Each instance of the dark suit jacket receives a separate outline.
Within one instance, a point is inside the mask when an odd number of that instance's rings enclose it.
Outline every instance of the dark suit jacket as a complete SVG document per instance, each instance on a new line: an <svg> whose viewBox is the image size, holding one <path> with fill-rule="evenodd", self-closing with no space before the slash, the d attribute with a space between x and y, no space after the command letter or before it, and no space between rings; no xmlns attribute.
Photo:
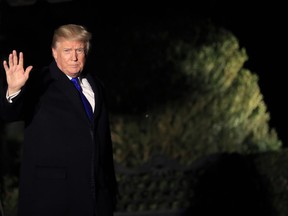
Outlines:
<svg viewBox="0 0 288 216"><path fill-rule="evenodd" d="M93 216L96 211L96 216L112 215L115 203L116 187L109 123L104 94L104 89L100 81L88 74L87 78L95 93L95 102L94 123L90 123L87 117L77 90L64 73L60 71L54 61L43 71L32 71L29 79L19 95L9 104L5 98L5 88L1 95L1 117L7 121L12 121L21 119L25 120L25 129L19 188L19 216Z"/></svg>

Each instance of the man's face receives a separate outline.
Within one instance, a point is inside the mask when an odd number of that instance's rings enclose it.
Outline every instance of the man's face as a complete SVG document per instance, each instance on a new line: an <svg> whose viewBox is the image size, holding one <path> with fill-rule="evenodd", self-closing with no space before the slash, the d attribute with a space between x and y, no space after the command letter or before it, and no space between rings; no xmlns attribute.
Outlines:
<svg viewBox="0 0 288 216"><path fill-rule="evenodd" d="M71 77L77 77L82 71L84 67L86 58L85 51L85 45L83 42L77 41L61 40L56 43L56 47L52 49L52 53L58 67L67 75Z"/></svg>

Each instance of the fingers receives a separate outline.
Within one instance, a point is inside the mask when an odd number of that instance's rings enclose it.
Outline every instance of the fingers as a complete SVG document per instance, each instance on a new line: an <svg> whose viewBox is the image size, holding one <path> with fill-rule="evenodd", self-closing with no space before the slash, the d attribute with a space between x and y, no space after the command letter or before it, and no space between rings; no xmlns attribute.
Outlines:
<svg viewBox="0 0 288 216"><path fill-rule="evenodd" d="M13 71L17 69L15 67L24 69L24 57L23 52L19 52L19 58L18 58L16 50L13 50L12 53L9 54L8 61L4 60L3 62L3 66L6 72L11 72L12 68L14 68ZM27 72L27 76L29 76L30 71L32 70L32 66L30 66L25 69L25 72Z"/></svg>
<svg viewBox="0 0 288 216"><path fill-rule="evenodd" d="M19 65L22 66L24 65L24 59L23 54L21 51L19 54ZM16 59L17 57L17 52L16 54Z"/></svg>
<svg viewBox="0 0 288 216"><path fill-rule="evenodd" d="M17 65L24 66L24 57L23 52L19 52L19 62L18 60L17 51L15 50L13 50L11 54L10 52L8 59L8 63L5 59L3 62L3 64L4 68L9 69L7 68L11 67L15 65L15 66Z"/></svg>
<svg viewBox="0 0 288 216"><path fill-rule="evenodd" d="M9 67L11 67L18 64L18 59L16 50L13 50L11 54L10 52L8 59ZM6 61L6 66L8 66L6 60L5 63Z"/></svg>
<svg viewBox="0 0 288 216"><path fill-rule="evenodd" d="M8 60L9 66L9 67L13 66L13 54L11 53L10 52Z"/></svg>
<svg viewBox="0 0 288 216"><path fill-rule="evenodd" d="M31 71L33 67L34 66L28 66L25 71L25 74L27 77L28 78Z"/></svg>
<svg viewBox="0 0 288 216"><path fill-rule="evenodd" d="M7 71L8 71L9 68L8 67L7 61L5 59L3 62L3 66L6 72Z"/></svg>
<svg viewBox="0 0 288 216"><path fill-rule="evenodd" d="M16 50L13 50L12 53L12 60L14 65L18 65L18 58Z"/></svg>

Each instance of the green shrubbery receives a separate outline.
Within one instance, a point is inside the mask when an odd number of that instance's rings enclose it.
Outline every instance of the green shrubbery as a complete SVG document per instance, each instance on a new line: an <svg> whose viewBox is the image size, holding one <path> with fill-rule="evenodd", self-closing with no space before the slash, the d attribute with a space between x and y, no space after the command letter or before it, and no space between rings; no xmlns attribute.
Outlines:
<svg viewBox="0 0 288 216"><path fill-rule="evenodd" d="M166 33L152 34L140 40L148 46L142 48L143 55L138 51L135 56L132 49L128 52L132 57L137 56L138 61L128 61L126 57L121 59L129 72L123 71L121 80L116 80L129 89L129 94L136 95L132 97L118 87L118 107L122 107L125 112L112 113L112 136L114 144L116 162L129 166L139 165L147 160L155 153L162 153L184 164L190 164L196 159L213 153L236 152L246 154L277 150L281 148L281 142L278 138L275 130L269 128L269 115L258 84L258 76L244 67L248 57L245 49L240 47L237 38L230 32L224 29L210 26L206 28L195 28L190 38L173 37ZM137 42L132 41L130 46L137 50ZM146 73L142 72L143 68L150 69ZM148 57L146 53L153 53ZM133 73L134 79L130 78Z"/></svg>

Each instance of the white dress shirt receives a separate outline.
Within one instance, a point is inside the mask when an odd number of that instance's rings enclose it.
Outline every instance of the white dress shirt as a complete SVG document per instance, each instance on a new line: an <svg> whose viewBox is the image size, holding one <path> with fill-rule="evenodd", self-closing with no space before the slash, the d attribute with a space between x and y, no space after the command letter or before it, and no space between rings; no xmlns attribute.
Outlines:
<svg viewBox="0 0 288 216"><path fill-rule="evenodd" d="M82 89L82 91L85 96L89 102L92 107L93 113L95 109L95 107L94 93L91 86L86 78L82 78L80 79L79 77L79 82ZM71 80L72 78L67 75L67 77Z"/></svg>

